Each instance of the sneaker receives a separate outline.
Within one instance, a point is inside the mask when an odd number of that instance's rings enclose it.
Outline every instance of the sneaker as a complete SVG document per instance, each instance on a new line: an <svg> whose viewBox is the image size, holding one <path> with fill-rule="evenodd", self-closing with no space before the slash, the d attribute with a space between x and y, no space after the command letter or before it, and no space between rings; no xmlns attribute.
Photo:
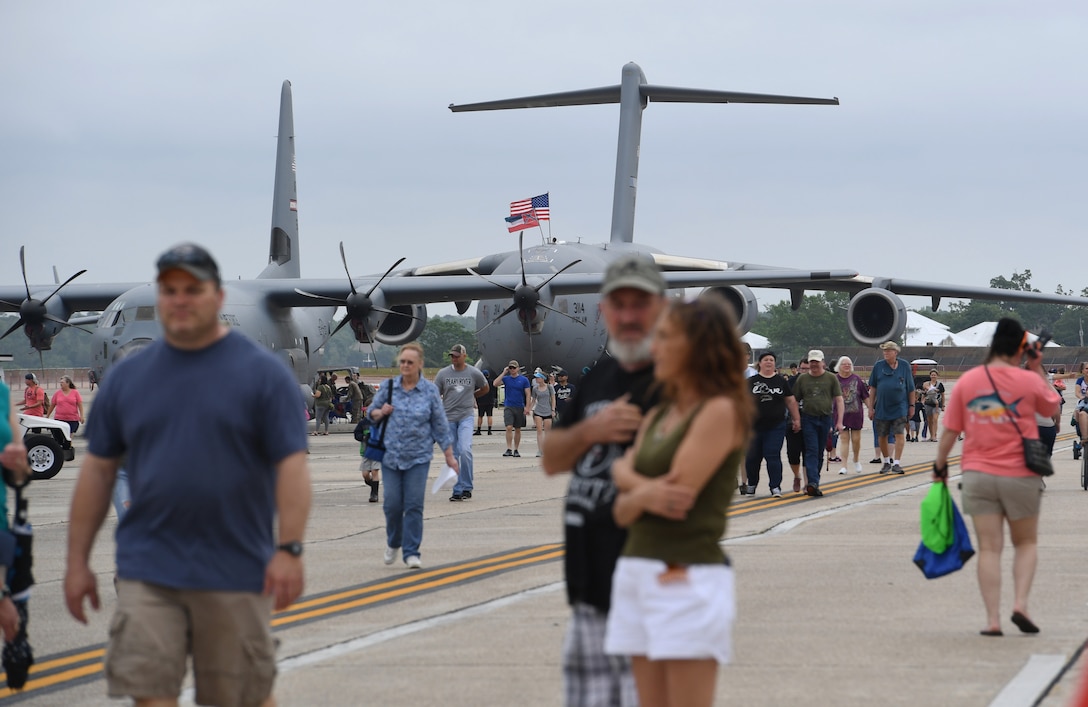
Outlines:
<svg viewBox="0 0 1088 707"><path fill-rule="evenodd" d="M846 475L848 470L844 467L843 467L839 469L838 474L841 475Z"/></svg>
<svg viewBox="0 0 1088 707"><path fill-rule="evenodd" d="M756 486L752 485L748 485L750 486L747 486L747 494L751 495L755 495L756 491Z"/></svg>
<svg viewBox="0 0 1088 707"><path fill-rule="evenodd" d="M514 457L519 457L521 456L518 450L514 449L512 455Z"/></svg>
<svg viewBox="0 0 1088 707"><path fill-rule="evenodd" d="M422 566L420 557L418 555L414 555L406 558L405 563L409 569L421 569Z"/></svg>
<svg viewBox="0 0 1088 707"><path fill-rule="evenodd" d="M870 461L871 464L878 464L882 463L883 460L878 457L871 460Z"/></svg>
<svg viewBox="0 0 1088 707"><path fill-rule="evenodd" d="M387 547L384 553L384 564L391 565L395 561L398 549L399 548Z"/></svg>
<svg viewBox="0 0 1088 707"><path fill-rule="evenodd" d="M539 450L536 454L536 457L539 458L543 455L541 453Z"/></svg>
<svg viewBox="0 0 1088 707"><path fill-rule="evenodd" d="M884 462L883 466L879 471L880 474L884 474L889 473L892 469L892 465L888 462Z"/></svg>
<svg viewBox="0 0 1088 707"><path fill-rule="evenodd" d="M490 436L492 435L492 431L490 428L487 432L487 435Z"/></svg>
<svg viewBox="0 0 1088 707"><path fill-rule="evenodd" d="M467 490L462 492L462 496L464 500L468 500L472 498L472 492L471 490Z"/></svg>
<svg viewBox="0 0 1088 707"><path fill-rule="evenodd" d="M463 494L459 493L453 493L449 499L449 501L454 502L459 502L463 500Z"/></svg>
<svg viewBox="0 0 1088 707"><path fill-rule="evenodd" d="M513 456L512 450L510 449L506 449L506 450L503 454L504 457L509 457Z"/></svg>
<svg viewBox="0 0 1088 707"><path fill-rule="evenodd" d="M473 436L481 436L481 431L478 429L474 431Z"/></svg>
<svg viewBox="0 0 1088 707"><path fill-rule="evenodd" d="M771 489L771 496L774 497L780 498L782 497L782 493L779 487L776 487Z"/></svg>
<svg viewBox="0 0 1088 707"><path fill-rule="evenodd" d="M855 463L855 473L862 473L863 469L862 463L859 461Z"/></svg>
<svg viewBox="0 0 1088 707"><path fill-rule="evenodd" d="M890 468L890 473L902 475L906 473L899 463L894 463Z"/></svg>
<svg viewBox="0 0 1088 707"><path fill-rule="evenodd" d="M741 484L738 486L738 490L741 495L746 495L749 493L748 489L749 487L745 484Z"/></svg>
<svg viewBox="0 0 1088 707"><path fill-rule="evenodd" d="M823 495L822 491L817 487L813 485L808 485L805 490L806 495L814 497L822 497Z"/></svg>

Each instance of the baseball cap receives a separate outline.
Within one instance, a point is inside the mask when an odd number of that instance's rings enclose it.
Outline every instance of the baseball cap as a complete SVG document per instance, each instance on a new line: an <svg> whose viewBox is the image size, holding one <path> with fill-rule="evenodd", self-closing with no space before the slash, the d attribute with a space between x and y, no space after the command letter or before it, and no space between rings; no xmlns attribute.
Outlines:
<svg viewBox="0 0 1088 707"><path fill-rule="evenodd" d="M201 281L213 280L220 285L220 274L217 264L208 251L202 247L193 243L181 243L160 255L156 263L159 277L171 269L181 269Z"/></svg>
<svg viewBox="0 0 1088 707"><path fill-rule="evenodd" d="M460 344L457 344L452 346L449 352L451 354L467 355L467 351L464 345Z"/></svg>
<svg viewBox="0 0 1088 707"><path fill-rule="evenodd" d="M894 341L888 341L880 345L880 349L883 350L893 349L896 351L900 351L901 349L898 343Z"/></svg>
<svg viewBox="0 0 1088 707"><path fill-rule="evenodd" d="M556 376L559 377L567 377L569 373L565 370L561 369L556 372Z"/></svg>
<svg viewBox="0 0 1088 707"><path fill-rule="evenodd" d="M824 354L822 350L809 350L807 358L809 362L817 361L821 362L824 361Z"/></svg>
<svg viewBox="0 0 1088 707"><path fill-rule="evenodd" d="M547 376L541 372L536 372L534 375L535 378L545 379L546 381L547 377Z"/></svg>
<svg viewBox="0 0 1088 707"><path fill-rule="evenodd" d="M664 279L654 262L646 257L638 255L628 255L620 258L610 264L606 270L601 292L604 296L618 289L629 288L640 290L656 295L662 295L667 287Z"/></svg>
<svg viewBox="0 0 1088 707"><path fill-rule="evenodd" d="M519 368L519 366L518 361L514 360L510 360L508 363L508 367Z"/></svg>
<svg viewBox="0 0 1088 707"><path fill-rule="evenodd" d="M24 376L25 380L36 380L36 377L34 373L28 373Z"/></svg>

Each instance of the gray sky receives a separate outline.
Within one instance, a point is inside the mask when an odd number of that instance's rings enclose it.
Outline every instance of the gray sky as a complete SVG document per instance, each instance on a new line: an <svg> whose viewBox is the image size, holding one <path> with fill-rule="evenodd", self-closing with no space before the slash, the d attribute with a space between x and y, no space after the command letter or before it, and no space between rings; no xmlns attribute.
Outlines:
<svg viewBox="0 0 1088 707"><path fill-rule="evenodd" d="M1030 268L1041 291L1088 286L1081 260L1088 154L1088 5L1082 2L780 1L738 3L555 0L535 7L501 2L356 3L255 1L105 2L0 3L0 66L6 67L0 141L6 164L0 172L0 283L18 284L18 246L25 243L32 283L87 268L83 282L149 279L155 256L177 240L190 239L210 245L226 276L254 277L266 263L280 82L293 81L303 277L340 277L337 243L343 239L355 275L381 271L402 255L417 266L517 247L502 223L510 200L551 192L552 236L597 243L608 239L618 114L617 105L451 114L449 104L617 84L623 63L637 61L653 84L841 98L842 106L651 104L644 114L636 240L677 254L798 267L847 267L875 274L985 286L991 277Z"/></svg>

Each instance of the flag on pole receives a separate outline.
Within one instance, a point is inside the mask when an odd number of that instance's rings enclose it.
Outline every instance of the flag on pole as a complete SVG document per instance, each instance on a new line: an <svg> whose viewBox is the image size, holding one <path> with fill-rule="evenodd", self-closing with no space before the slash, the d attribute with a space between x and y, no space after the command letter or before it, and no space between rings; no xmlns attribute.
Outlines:
<svg viewBox="0 0 1088 707"><path fill-rule="evenodd" d="M524 199L511 202L510 207L510 215L514 216L531 211L535 211L537 221L545 221L550 220L549 196L546 192L545 194L533 197L530 199Z"/></svg>
<svg viewBox="0 0 1088 707"><path fill-rule="evenodd" d="M510 216L505 219L508 225L508 232L512 233L534 227L539 225L539 220L533 211L529 211L515 216Z"/></svg>

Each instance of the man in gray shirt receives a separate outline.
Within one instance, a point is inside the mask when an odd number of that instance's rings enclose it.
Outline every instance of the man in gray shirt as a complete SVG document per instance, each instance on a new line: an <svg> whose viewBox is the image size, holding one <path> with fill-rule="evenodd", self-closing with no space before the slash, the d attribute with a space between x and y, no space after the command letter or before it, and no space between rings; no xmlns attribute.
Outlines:
<svg viewBox="0 0 1088 707"><path fill-rule="evenodd" d="M484 395L490 390L487 380L477 368L466 364L467 349L462 344L455 344L450 351L451 365L443 368L437 373L434 381L442 398L453 441L453 454L459 461L460 471L449 500L458 502L472 497L473 485L473 465L472 442L474 407L474 398Z"/></svg>

